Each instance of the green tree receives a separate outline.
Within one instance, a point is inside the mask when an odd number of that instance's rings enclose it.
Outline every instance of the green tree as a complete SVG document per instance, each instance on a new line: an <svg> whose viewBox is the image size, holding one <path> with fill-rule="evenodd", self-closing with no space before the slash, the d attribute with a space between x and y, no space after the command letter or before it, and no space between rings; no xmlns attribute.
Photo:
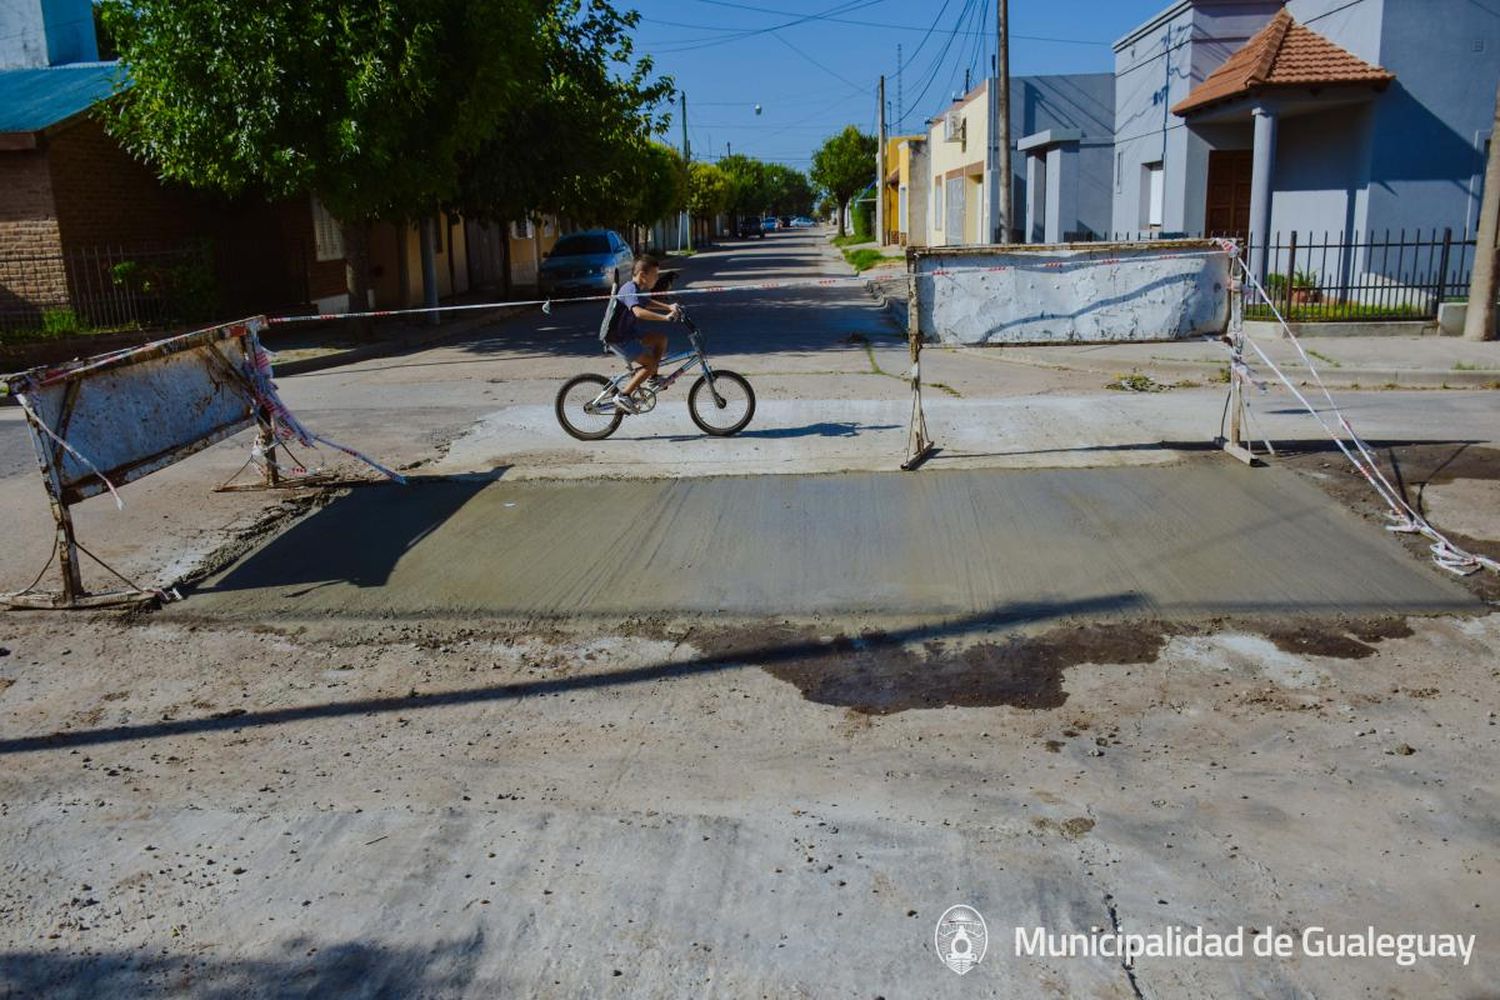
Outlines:
<svg viewBox="0 0 1500 1000"><path fill-rule="evenodd" d="M845 232L843 208L847 206L851 198L862 191L875 181L875 156L877 141L875 137L861 132L851 124L842 131L826 140L814 155L811 173L812 181L833 196L839 207L838 233L841 237Z"/></svg>
<svg viewBox="0 0 1500 1000"><path fill-rule="evenodd" d="M722 158L717 165L729 178L731 187L730 206L736 215L759 214L769 209L769 187L765 163L738 153Z"/></svg>
<svg viewBox="0 0 1500 1000"><path fill-rule="evenodd" d="M693 215L699 217L713 217L729 209L733 193L731 177L718 166L710 163L695 161L689 165L688 186L688 207Z"/></svg>
<svg viewBox="0 0 1500 1000"><path fill-rule="evenodd" d="M640 226L649 226L685 208L687 195L687 175L681 155L673 148L659 142L651 142L645 147L644 154L636 162L633 189L635 195L629 205L626 221Z"/></svg>
<svg viewBox="0 0 1500 1000"><path fill-rule="evenodd" d="M813 200L813 191L806 176L800 171L779 163L766 164L769 209L776 215L803 215L810 211Z"/></svg>
<svg viewBox="0 0 1500 1000"><path fill-rule="evenodd" d="M651 163L651 137L664 132L670 121L660 108L675 93L672 79L654 77L650 58L634 59L630 32L638 22L637 13L618 13L606 2L591 0L585 9L580 0L561 0L541 25L541 76L501 110L494 131L465 162L456 206L467 215L504 222L539 213L566 214L576 218L621 225L633 219L640 196L638 188Z"/></svg>
<svg viewBox="0 0 1500 1000"><path fill-rule="evenodd" d="M344 226L348 288L356 303L365 301L368 286L367 223L378 219L409 220L429 215L439 204L457 201L474 153L500 131L507 108L531 105L538 91L550 92L549 74L564 47L576 62L630 56L613 32L630 21L599 0L488 0L255 0L102 0L102 18L120 51L123 67L120 98L109 105L107 127L135 154L149 163L165 178L233 194L251 190L276 198L312 192ZM569 76L560 89L588 84Z"/></svg>

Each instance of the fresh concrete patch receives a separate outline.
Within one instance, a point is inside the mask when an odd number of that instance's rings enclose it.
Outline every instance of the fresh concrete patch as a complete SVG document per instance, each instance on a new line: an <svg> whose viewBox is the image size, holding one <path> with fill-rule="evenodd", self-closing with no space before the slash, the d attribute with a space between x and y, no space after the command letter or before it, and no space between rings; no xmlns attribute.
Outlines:
<svg viewBox="0 0 1500 1000"><path fill-rule="evenodd" d="M1116 615L1158 617L1434 613L1478 606L1463 590L1410 559L1389 538L1362 525L1296 476L1275 470L1249 470L1214 458L1178 467L1018 471L975 471L541 483L465 477L353 492L315 513L206 583L183 607L211 615L406 617L442 611L494 616L639 614L644 613L773 615L805 613L943 614L1037 622Z"/></svg>

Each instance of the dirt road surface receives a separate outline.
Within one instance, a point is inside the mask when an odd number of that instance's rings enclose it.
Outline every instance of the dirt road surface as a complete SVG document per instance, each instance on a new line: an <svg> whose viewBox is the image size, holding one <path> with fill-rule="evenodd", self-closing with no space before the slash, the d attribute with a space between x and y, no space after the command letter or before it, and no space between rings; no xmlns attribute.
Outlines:
<svg viewBox="0 0 1500 1000"><path fill-rule="evenodd" d="M774 322L742 306L699 312L768 403L760 439L689 441L665 406L611 442L579 448L535 418L563 376L599 365L580 306L418 353L285 381L286 396L310 423L415 471L415 484L288 501L207 492L245 459L235 440L127 489L123 516L85 505L82 529L131 573L201 576L184 601L142 616L5 614L0 623L0 996L997 996L1001 997L1484 996L1500 978L1500 788L1495 780L1500 632L1492 581L1440 574L1417 543L1386 532L1367 491L1276 397L1261 408L1288 457L1252 471L1201 450L1223 398L1207 387L1133 400L1065 374L933 353L950 435L968 442L914 476L887 472L901 446L903 394L900 348L873 302L836 290L773 300ZM1362 393L1349 411L1400 470L1402 487L1469 546L1500 553L1493 498L1500 409L1483 393ZM1153 932L1200 927L1218 933L1378 932L1475 935L1473 958L1137 958L1017 955L1016 930ZM15 423L0 412L0 498L13 525L2 572L18 587L34 572L46 522ZM686 265L690 280L834 273L815 241L794 234L699 255ZM977 907L989 926L988 957L962 978L943 967L932 944L938 916L956 902Z"/></svg>

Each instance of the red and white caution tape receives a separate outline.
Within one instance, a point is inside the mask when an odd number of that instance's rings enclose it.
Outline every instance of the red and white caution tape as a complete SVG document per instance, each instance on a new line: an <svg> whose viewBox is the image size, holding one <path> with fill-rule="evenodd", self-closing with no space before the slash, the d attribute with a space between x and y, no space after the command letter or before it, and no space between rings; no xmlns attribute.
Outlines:
<svg viewBox="0 0 1500 1000"><path fill-rule="evenodd" d="M427 315L438 313L482 311L506 308L537 307L550 314L554 302L606 302L613 298L611 293L571 297L564 300L541 298L350 312L268 317L266 323L272 325ZM1195 256L1216 256L1235 253L1232 242L1212 249L1172 251L1146 256L1045 260L1035 263L991 265L982 267L948 267L910 273L906 276L921 279L1011 271L1062 270L1101 265L1132 264ZM668 290L650 293L654 298L669 299L742 293L832 287L853 283L861 284L870 280L869 274L813 279L707 285L677 290Z"/></svg>

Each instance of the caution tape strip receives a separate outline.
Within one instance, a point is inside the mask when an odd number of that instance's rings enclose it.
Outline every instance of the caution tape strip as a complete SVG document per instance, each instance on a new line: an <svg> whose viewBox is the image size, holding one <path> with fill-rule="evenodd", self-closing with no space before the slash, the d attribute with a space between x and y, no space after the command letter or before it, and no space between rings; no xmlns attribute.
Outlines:
<svg viewBox="0 0 1500 1000"><path fill-rule="evenodd" d="M1281 328L1282 335L1292 343L1349 440L1345 441L1287 375L1252 338L1244 338L1263 362L1293 394L1300 403L1318 422L1354 467L1366 480L1387 505L1389 518L1394 522L1386 528L1392 532L1420 534L1433 543L1429 548L1434 561L1439 567L1457 575L1468 576L1484 568L1500 572L1500 561L1469 552L1455 545L1406 502L1382 472L1378 461L1337 404L1314 364L1271 297L1240 257L1236 256L1235 261L1244 279L1267 305Z"/></svg>
<svg viewBox="0 0 1500 1000"><path fill-rule="evenodd" d="M549 315L554 302L607 302L615 296L611 293L581 296L571 296L563 300L540 298L349 312L274 316L266 319L268 325L280 325L425 315L443 313L538 307ZM1016 271L1054 271L1096 266L1146 263L1187 257L1232 255L1237 251L1232 243L1222 242L1212 249L1172 251L1152 255L1043 261L1032 264L1007 264L978 267L948 267L906 273L906 277L921 279ZM869 274L788 281L716 284L650 293L653 298L668 299L741 293L827 287L871 281Z"/></svg>

